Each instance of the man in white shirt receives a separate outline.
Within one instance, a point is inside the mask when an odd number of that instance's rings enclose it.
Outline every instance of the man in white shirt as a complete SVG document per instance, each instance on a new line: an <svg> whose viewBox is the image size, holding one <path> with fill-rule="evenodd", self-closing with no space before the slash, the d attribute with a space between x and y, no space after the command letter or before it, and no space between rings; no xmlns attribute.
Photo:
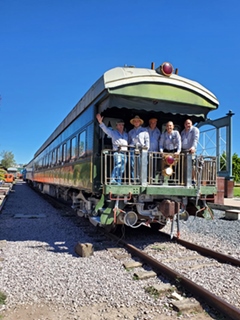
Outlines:
<svg viewBox="0 0 240 320"><path fill-rule="evenodd" d="M174 130L174 125L172 121L168 121L166 125L166 130L161 136L159 146L160 152L168 152L172 153L179 154L181 150L181 138L179 132L176 130Z"/></svg>
<svg viewBox="0 0 240 320"><path fill-rule="evenodd" d="M149 151L158 152L159 150L159 140L161 135L160 131L157 127L157 119L155 118L150 118L149 121L149 126L146 128L149 134L150 142L150 146Z"/></svg>
<svg viewBox="0 0 240 320"><path fill-rule="evenodd" d="M185 120L184 125L185 129L181 132L182 150L183 152L187 152L192 154L193 156L193 161L192 180L192 184L195 185L196 183L196 169L194 163L194 155L196 151L199 138L199 129L196 127L192 125L192 121L190 119L186 119L188 120Z"/></svg>
<svg viewBox="0 0 240 320"><path fill-rule="evenodd" d="M181 132L182 150L183 151L187 151L192 154L193 154L196 152L198 140L199 140L199 130L198 128L193 126L192 123L193 122L189 119L187 119L184 123L184 125L185 129Z"/></svg>
<svg viewBox="0 0 240 320"><path fill-rule="evenodd" d="M130 120L130 123L135 127L129 131L128 136L128 142L130 146L132 146L130 158L131 166L131 175L132 179L136 179L137 180L133 182L138 182L139 180L140 159L138 155L138 160L137 165L138 163L138 168L135 173L135 158L134 149L143 148L147 148L145 149L149 150L150 144L149 134L146 128L143 128L142 125L144 122L140 117L136 115L133 119Z"/></svg>
<svg viewBox="0 0 240 320"><path fill-rule="evenodd" d="M99 127L112 139L113 150L116 151L113 153L114 163L114 167L112 171L110 184L116 184L120 185L122 180L122 176L125 170L126 160L126 155L123 151L122 153L121 150L127 151L128 139L128 135L124 130L124 121L119 119L116 123L116 130L113 130L107 127L106 126L102 121L103 121L103 117L99 114L97 114L96 117L99 123Z"/></svg>

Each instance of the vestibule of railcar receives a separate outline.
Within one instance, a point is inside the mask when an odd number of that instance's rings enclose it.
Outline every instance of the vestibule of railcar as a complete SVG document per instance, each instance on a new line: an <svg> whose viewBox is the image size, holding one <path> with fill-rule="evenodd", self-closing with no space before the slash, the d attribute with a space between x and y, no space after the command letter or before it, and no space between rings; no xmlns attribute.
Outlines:
<svg viewBox="0 0 240 320"><path fill-rule="evenodd" d="M165 129L165 124L169 121L173 121L176 130L180 131L184 129L184 122L187 118L191 118L193 124L197 123L204 120L204 117L199 117L192 115L182 114L180 113L174 114L170 112L165 113L160 110L154 109L148 111L141 109L132 109L131 107L119 108L114 106L106 109L100 113L104 117L103 121L106 125L115 129L115 124L118 119L123 119L125 123L125 129L128 133L133 127L129 121L136 115L140 116L140 118L144 120L143 126L147 128L149 119L153 118L157 118L158 120L157 126L162 133ZM108 140L106 144L109 145L110 140Z"/></svg>
<svg viewBox="0 0 240 320"><path fill-rule="evenodd" d="M171 101L159 101L133 97L114 96L110 96L98 104L96 109L96 113L100 112L103 117L103 121L107 127L115 129L116 121L122 118L125 123L125 131L129 132L133 127L129 121L137 114L144 122L143 127L147 127L150 118L158 118L157 126L160 130L160 132L164 132L167 121L172 121L174 124L174 129L180 132L184 129L184 123L186 119L191 118L193 125L204 120L206 115L212 109L203 106L179 103ZM109 179L110 182L110 173L113 167L112 155L111 151L112 147L111 138L109 137L99 128L97 131L99 136L99 144L98 149L99 153L105 149L110 151L102 153L105 162L102 168L102 172L105 176L101 178L102 183L106 184ZM179 169L175 171L175 176L170 178L169 182L175 185L188 185L192 179L186 176L187 169L188 167L188 172L191 172L191 162L186 167L187 159L183 154L177 160L178 165L173 167ZM163 170L162 162L162 155L156 152L150 154L145 166L148 166L147 177L147 184L159 184L160 180L152 180L152 172L159 172ZM130 181L130 167L127 165L125 173L124 180L127 185ZM129 165L130 161L130 151L126 152L126 156Z"/></svg>
<svg viewBox="0 0 240 320"><path fill-rule="evenodd" d="M125 171L122 177L122 183L118 186L111 185L110 181L113 168L113 154L111 140L99 127L98 131L99 139L99 151L101 151L101 183L104 195L113 195L112 202L116 201L118 210L126 210L119 206L121 201L132 202L137 209L129 210L134 219L141 216L145 219L153 219L157 207L157 220L164 216L158 212L165 212L166 217L170 217L179 211L179 206L184 203L183 207L189 208L190 214L202 216L206 208L204 199L205 195L216 193L216 158L202 157L197 159L194 164L197 168L197 185L192 185L192 172L193 168L192 155L183 153L178 156L166 154L162 154L159 152L148 152L140 150L134 154L136 164L141 164L138 169L135 165L135 170L139 170L140 182L132 178L130 164L131 150L125 151L127 161ZM98 105L96 113L100 112L103 117L103 121L105 125L114 129L117 120L123 119L125 123L125 131L130 131L133 127L129 121L137 114L144 122L143 127L148 127L148 120L153 117L158 119L157 125L161 132L164 132L167 121L173 121L176 130L180 132L184 129L184 120L190 118L194 124L204 120L206 115L211 108L207 109L203 106L186 105L179 103L159 102L146 100L146 105L141 99L140 104L138 100L124 98L124 105L121 96L120 99L106 100ZM108 213L113 211L113 208L108 207L107 214L101 214L101 224L107 224L115 218ZM127 200L131 193L132 196L131 201ZM172 170L165 170L168 166ZM116 223L122 223L118 221L116 216ZM116 105L118 101L120 105Z"/></svg>

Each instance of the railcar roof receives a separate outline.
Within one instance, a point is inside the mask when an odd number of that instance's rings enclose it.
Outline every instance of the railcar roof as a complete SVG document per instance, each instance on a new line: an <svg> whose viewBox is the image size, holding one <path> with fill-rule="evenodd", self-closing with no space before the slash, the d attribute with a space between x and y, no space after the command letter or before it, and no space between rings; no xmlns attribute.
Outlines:
<svg viewBox="0 0 240 320"><path fill-rule="evenodd" d="M163 85L184 89L202 97L209 102L209 106L202 106L203 108L216 109L219 103L215 95L199 83L180 76L176 74L172 74L170 77L162 75L156 70L144 68L126 67L116 67L105 72L91 87L60 124L35 154L35 157L54 140L69 124L91 104L97 104L104 99L104 92L106 92L106 97L112 93L114 93L110 91L118 88L141 84L146 84Z"/></svg>
<svg viewBox="0 0 240 320"><path fill-rule="evenodd" d="M123 67L116 67L104 73L103 77L104 81L105 88L112 88L142 82L158 83L167 84L188 89L193 91L202 95L214 103L217 107L219 103L215 95L203 86L197 82L180 76L175 74L173 74L169 77L163 75L159 73L155 70L143 68Z"/></svg>

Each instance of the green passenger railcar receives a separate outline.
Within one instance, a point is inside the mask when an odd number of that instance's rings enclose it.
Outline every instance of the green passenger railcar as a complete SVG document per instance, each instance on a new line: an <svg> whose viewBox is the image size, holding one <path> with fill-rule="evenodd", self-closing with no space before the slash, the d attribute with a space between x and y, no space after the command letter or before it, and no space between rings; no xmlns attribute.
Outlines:
<svg viewBox="0 0 240 320"><path fill-rule="evenodd" d="M135 228L141 225L150 226L155 229L162 229L169 220L173 223L182 219L187 219L189 215L205 216L213 214L206 203L208 197L216 193L216 158L199 155L193 160L191 154L183 153L176 155L158 151L154 152L132 146L120 151L125 155L126 162L121 185L111 185L111 173L113 169L113 154L111 139L100 129L95 114L100 113L106 126L114 129L116 121L120 119L124 120L127 133L131 128L130 119L137 115L143 120L146 126L151 117L157 118L160 131L164 132L166 124L170 119L181 132L185 119L190 118L194 125L206 119L209 112L218 108L218 101L214 94L198 83L178 75L170 63L164 63L158 68L118 67L105 72L93 85L40 148L26 167L26 180L45 193L71 202L78 215L88 217L93 224L102 226L110 230L122 224ZM133 176L130 165L132 155L135 159L135 164ZM192 184L193 164L196 171L196 184ZM139 180L135 178L138 172Z"/></svg>

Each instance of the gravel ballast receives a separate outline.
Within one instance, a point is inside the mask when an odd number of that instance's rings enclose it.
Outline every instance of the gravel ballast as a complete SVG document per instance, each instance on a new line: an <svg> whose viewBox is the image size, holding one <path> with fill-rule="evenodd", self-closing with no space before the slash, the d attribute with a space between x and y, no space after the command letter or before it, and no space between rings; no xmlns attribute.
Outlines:
<svg viewBox="0 0 240 320"><path fill-rule="evenodd" d="M131 273L127 272L122 266L122 262L112 258L111 253L105 250L95 250L92 256L83 259L75 253L74 248L78 242L87 243L92 242L92 238L68 218L60 215L58 210L54 208L23 182L15 185L0 216L0 256L5 259L0 262L1 269L0 274L0 291L6 293L7 297L6 305L2 308L6 311L15 308L20 305L46 305L55 312L65 309L65 318L59 317L55 319L80 319L78 313L80 307L87 308L94 305L104 306L113 310L123 310L115 314L112 310L113 317L121 317L124 313L124 308L132 309L136 314L132 318L128 315L122 317L125 319L158 319L153 315L158 314L161 320L163 315L172 319L173 312L166 308L167 299L156 300L145 292L144 288L152 284L152 279L141 282L133 281ZM215 221L207 222L203 219L198 219L197 223L192 221L181 225L181 238L194 242L231 255L239 259L239 221L227 221L223 219L223 212L217 211ZM90 319L100 319L99 314L94 318L94 311L92 311ZM234 294L240 297L239 286ZM163 230L168 232L169 225ZM40 319L54 319L41 317Z"/></svg>

